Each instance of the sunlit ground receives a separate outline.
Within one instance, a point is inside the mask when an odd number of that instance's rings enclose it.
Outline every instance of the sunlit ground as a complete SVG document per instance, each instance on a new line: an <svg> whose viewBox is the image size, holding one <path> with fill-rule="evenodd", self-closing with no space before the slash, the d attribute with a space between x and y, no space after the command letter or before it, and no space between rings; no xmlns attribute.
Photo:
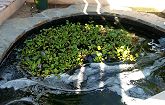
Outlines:
<svg viewBox="0 0 165 105"><path fill-rule="evenodd" d="M131 9L138 10L148 12L161 12L165 11L165 0L83 0L84 4L85 2L84 13L86 13L87 14L85 10L86 10L90 3L91 4L97 4L97 10L95 10L99 13L97 14L100 14L100 11L99 11L101 7L101 6L106 5L110 5L110 9L125 10L133 10Z"/></svg>

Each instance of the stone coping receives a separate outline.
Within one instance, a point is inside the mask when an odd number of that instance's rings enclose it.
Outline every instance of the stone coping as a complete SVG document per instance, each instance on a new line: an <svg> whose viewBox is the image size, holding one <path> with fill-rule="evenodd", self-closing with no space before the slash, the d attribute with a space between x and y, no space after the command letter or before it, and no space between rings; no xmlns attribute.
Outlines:
<svg viewBox="0 0 165 105"><path fill-rule="evenodd" d="M155 28L163 32L165 32L165 19L157 16L153 14L150 14L141 12L131 11L113 10L110 9L110 6L105 6L99 9L97 5L89 5L87 8L86 5L72 5L67 8L57 9L49 9L37 14L33 17L21 18L16 18L7 20L4 24L0 26L0 60L1 62L5 54L14 43L25 33L29 30L33 28L41 25L45 23L46 22L51 21L58 18L63 17L68 17L72 15L81 14L87 15L90 14L106 14L129 19L138 22L142 23Z"/></svg>
<svg viewBox="0 0 165 105"><path fill-rule="evenodd" d="M105 6L100 8L99 9L97 5L88 5L90 6L82 5L72 5L67 8L57 9L49 9L37 14L33 17L23 18L16 18L8 20L2 25L0 27L0 62L2 61L5 56L5 55L8 51L9 54L9 50L12 46L19 38L23 36L23 34L36 27L40 26L45 23L59 18L62 17L68 17L72 15L81 14L85 15L92 14L99 14L97 15L103 14L112 15L118 17L125 18L145 24L158 29L159 30L163 32L165 32L165 19L157 16L153 14L144 13L140 12L130 11L112 10L111 11L110 6Z"/></svg>

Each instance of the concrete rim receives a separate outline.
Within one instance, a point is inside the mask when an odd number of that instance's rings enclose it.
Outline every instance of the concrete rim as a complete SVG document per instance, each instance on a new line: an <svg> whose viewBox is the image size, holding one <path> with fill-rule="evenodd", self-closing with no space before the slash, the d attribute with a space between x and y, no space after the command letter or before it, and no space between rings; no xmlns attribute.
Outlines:
<svg viewBox="0 0 165 105"><path fill-rule="evenodd" d="M11 49L12 49L16 42L20 39L28 32L33 29L40 27L48 22L51 22L57 20L61 18L66 18L71 16L86 15L105 15L113 17L113 18L118 17L121 19L128 19L126 20L137 22L144 25L154 28L159 31L160 31L162 35L160 36L165 37L165 19L164 19L152 14L138 12L132 11L125 11L111 10L107 8L110 8L106 6L102 8L101 8L100 12L102 13L100 14L99 14L96 12L95 5L88 7L87 12L87 14L83 12L81 8L78 7L82 7L85 5L72 5L67 8L66 8L55 10L50 9L46 10L38 14L42 14L44 16L43 20L35 24L34 24L27 29L25 29L24 28L23 33L18 34L15 40L10 43L6 50L5 49L3 53L1 58L0 56L0 62L2 63L4 58L8 56L5 54L9 54ZM57 14L56 14L52 16L46 16L45 13L48 12L57 13ZM58 13L58 11L62 12L64 13L59 14ZM149 20L147 19L153 19L151 20L147 21ZM34 17L33 17L31 18L36 18ZM74 11L71 11L72 10Z"/></svg>

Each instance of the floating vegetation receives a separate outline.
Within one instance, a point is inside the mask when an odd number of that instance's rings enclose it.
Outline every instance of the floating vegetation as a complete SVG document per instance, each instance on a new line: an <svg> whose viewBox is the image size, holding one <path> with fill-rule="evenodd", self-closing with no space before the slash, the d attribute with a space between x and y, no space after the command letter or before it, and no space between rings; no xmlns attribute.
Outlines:
<svg viewBox="0 0 165 105"><path fill-rule="evenodd" d="M36 37L32 39L29 39L24 42L25 44L24 48L22 49L22 53L20 54L22 59L21 64L22 67L25 68L30 71L32 75L37 76L46 76L52 74L58 74L74 68L85 63L98 62L112 62L113 60L130 61L135 61L138 56L138 53L135 53L137 49L135 45L133 45L133 37L132 39L133 34L123 29L115 29L114 27L107 25L95 25L94 23L84 24L83 25L79 23L69 23L67 20L66 25L61 25L57 27L52 27L48 29L43 29L40 34L36 35Z"/></svg>

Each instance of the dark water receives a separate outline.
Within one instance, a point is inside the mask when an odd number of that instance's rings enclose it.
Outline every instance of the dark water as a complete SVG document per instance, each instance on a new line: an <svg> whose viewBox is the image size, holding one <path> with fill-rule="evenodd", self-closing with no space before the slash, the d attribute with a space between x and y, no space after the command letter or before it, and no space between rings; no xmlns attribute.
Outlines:
<svg viewBox="0 0 165 105"><path fill-rule="evenodd" d="M95 91L86 93L76 94L61 94L57 95L48 93L49 94L44 95L38 99L33 95L22 91L13 91L15 90L11 88L9 89L4 89L0 90L0 105L126 105L125 103L121 102L121 96L118 95L114 92L112 92L107 89L106 89L102 91ZM33 102L18 100L24 97L30 97L28 96L33 96ZM34 101L35 99L35 103Z"/></svg>
<svg viewBox="0 0 165 105"><path fill-rule="evenodd" d="M40 102L41 105L127 105L121 102L121 96L117 95L116 93L104 90L105 91L96 91L85 94L68 95L66 94L56 95L50 94L46 97L41 97Z"/></svg>
<svg viewBox="0 0 165 105"><path fill-rule="evenodd" d="M13 102L20 99L24 97L28 97L29 96L28 93L24 92L19 90L15 91L14 88L7 88L9 89L5 88L6 89L0 89L0 105L33 105L26 101L20 101L22 100L15 102Z"/></svg>

